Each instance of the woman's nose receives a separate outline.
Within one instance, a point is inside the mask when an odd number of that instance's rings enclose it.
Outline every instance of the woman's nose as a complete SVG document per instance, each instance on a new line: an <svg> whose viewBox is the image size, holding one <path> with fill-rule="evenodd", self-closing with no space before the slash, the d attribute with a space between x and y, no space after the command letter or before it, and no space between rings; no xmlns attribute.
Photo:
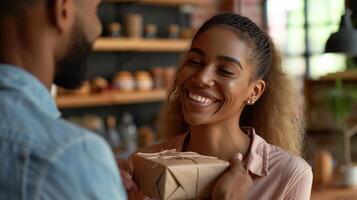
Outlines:
<svg viewBox="0 0 357 200"><path fill-rule="evenodd" d="M211 87L215 85L214 75L214 71L211 66L206 66L202 68L201 68L192 78L194 82L198 85L202 87Z"/></svg>

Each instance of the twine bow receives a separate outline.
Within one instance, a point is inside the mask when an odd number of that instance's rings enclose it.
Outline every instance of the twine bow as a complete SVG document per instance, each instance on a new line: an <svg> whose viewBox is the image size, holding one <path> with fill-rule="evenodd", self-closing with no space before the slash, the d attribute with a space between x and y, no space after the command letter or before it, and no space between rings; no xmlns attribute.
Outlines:
<svg viewBox="0 0 357 200"><path fill-rule="evenodd" d="M217 159L216 157L201 155L197 153L193 152L177 152L176 149L171 149L169 150L164 150L160 152L154 153L144 153L138 152L137 155L141 155L146 157L147 159L151 159L150 160L159 158L160 159L188 159L192 160L195 158L202 158Z"/></svg>

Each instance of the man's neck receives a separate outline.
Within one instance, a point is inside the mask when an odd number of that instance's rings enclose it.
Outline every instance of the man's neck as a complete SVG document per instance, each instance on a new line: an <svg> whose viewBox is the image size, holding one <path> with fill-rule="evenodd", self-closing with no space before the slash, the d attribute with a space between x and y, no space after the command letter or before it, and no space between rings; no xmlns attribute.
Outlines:
<svg viewBox="0 0 357 200"><path fill-rule="evenodd" d="M51 49L51 41L40 31L36 30L36 24L32 24L32 27L30 27L30 23L26 22L20 23L14 18L8 18L0 21L0 27L5 27L8 29L5 31L1 31L0 36L0 62L10 64L22 68L37 77L48 89L50 89L53 79L55 62L54 64L54 58L49 49ZM29 19L23 19L26 20L31 20Z"/></svg>

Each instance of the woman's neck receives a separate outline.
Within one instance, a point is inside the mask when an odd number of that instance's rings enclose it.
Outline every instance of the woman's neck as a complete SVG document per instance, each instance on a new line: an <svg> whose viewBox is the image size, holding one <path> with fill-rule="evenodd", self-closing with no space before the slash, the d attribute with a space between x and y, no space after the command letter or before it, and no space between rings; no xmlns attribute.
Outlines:
<svg viewBox="0 0 357 200"><path fill-rule="evenodd" d="M228 125L205 125L203 126L194 126L189 128L191 133L189 142L187 145L187 150L196 152L205 155L213 156L223 160L228 160L236 153L241 153L244 158L248 152L249 154L250 144L251 138L243 132L238 125L226 126Z"/></svg>

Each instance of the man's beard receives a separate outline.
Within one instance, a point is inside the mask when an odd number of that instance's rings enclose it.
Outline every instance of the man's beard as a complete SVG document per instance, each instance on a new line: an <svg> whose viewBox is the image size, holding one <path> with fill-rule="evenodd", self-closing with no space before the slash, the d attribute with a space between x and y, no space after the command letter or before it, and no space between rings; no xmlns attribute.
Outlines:
<svg viewBox="0 0 357 200"><path fill-rule="evenodd" d="M64 57L56 62L56 70L54 79L54 83L58 86L62 87L66 89L75 89L81 86L85 80L86 72L87 68L86 63L86 59L90 53L92 49L92 45L90 41L88 41L83 31L82 30L80 24L76 23L73 30L71 38L71 43L68 48Z"/></svg>

